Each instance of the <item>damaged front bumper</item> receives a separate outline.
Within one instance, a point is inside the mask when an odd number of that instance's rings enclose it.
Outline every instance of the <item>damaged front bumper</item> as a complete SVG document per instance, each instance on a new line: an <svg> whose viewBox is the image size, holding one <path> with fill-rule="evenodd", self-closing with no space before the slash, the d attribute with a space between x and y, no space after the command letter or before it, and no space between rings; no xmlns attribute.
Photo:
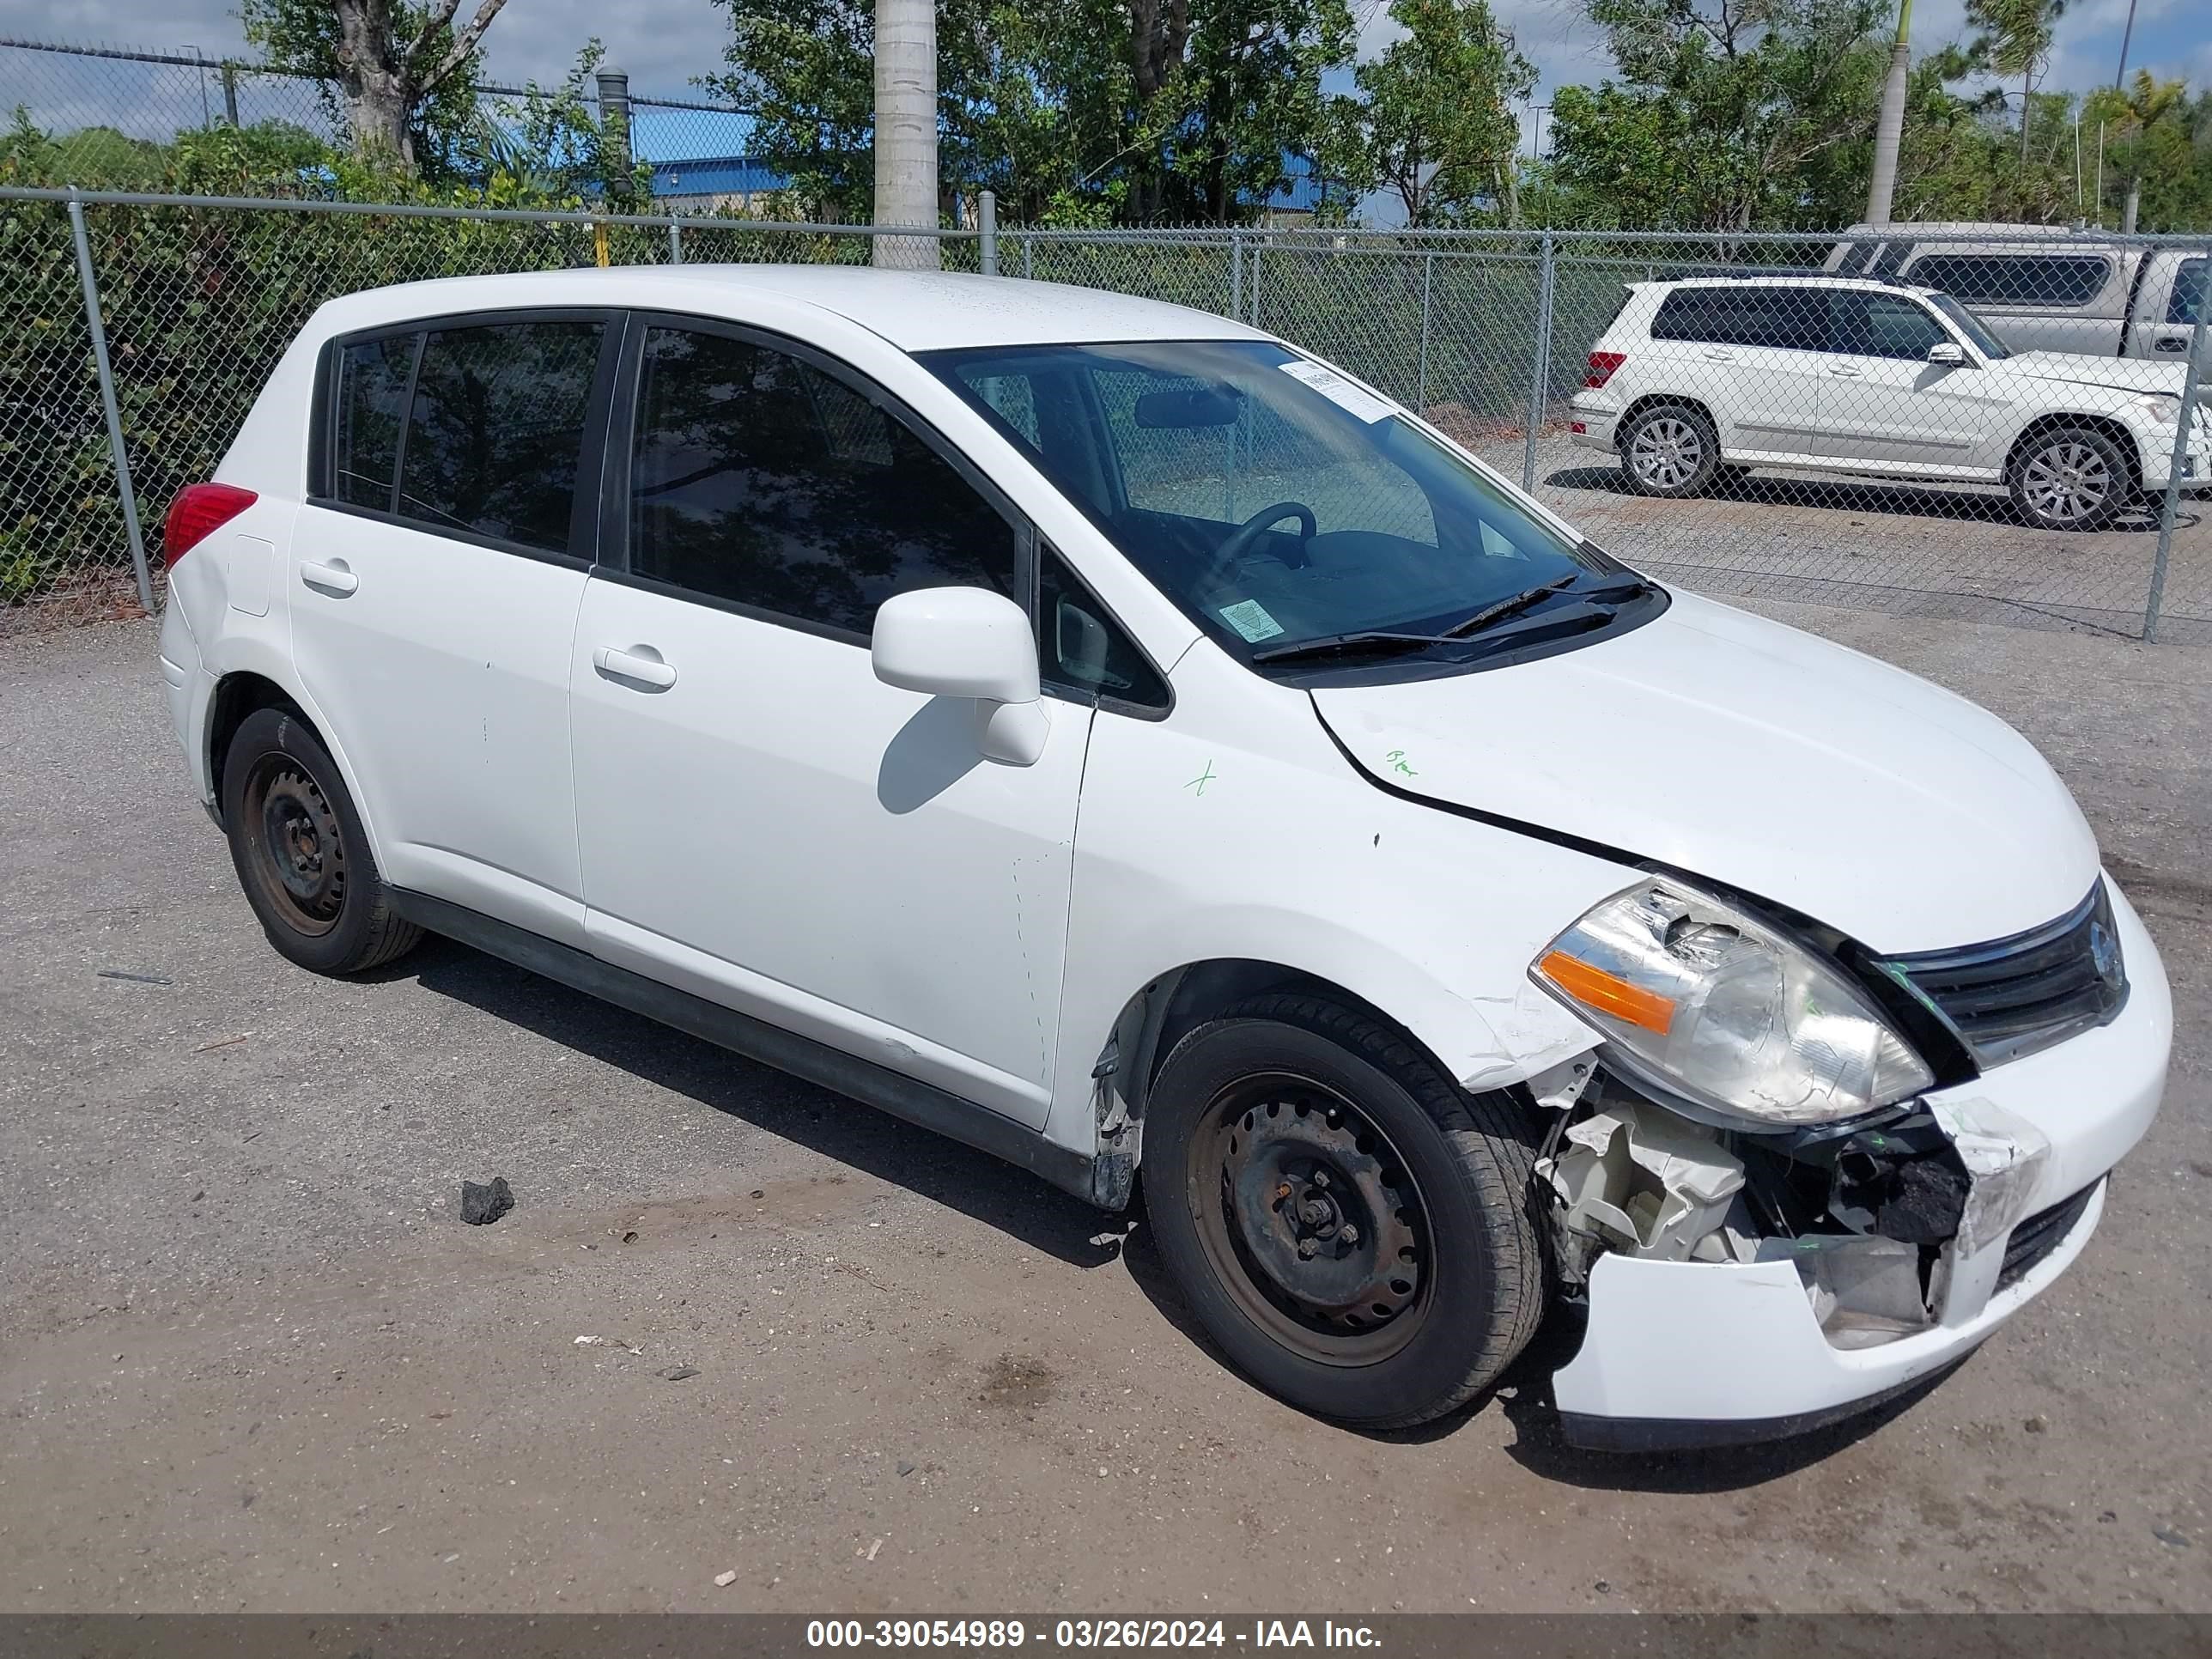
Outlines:
<svg viewBox="0 0 2212 1659"><path fill-rule="evenodd" d="M1553 1380L1567 1441L1589 1449L1640 1450L1747 1443L1802 1432L1869 1408L1955 1364L2065 1270L2086 1244L2104 1209L2106 1175L2148 1128L2163 1091L2172 1026L2170 992L2156 953L2131 908L2115 893L2114 916L2134 985L2126 1009L2111 1024L1922 1098L1964 1167L1968 1183L1954 1234L1923 1263L1917 1251L1881 1237L1828 1236L1814 1242L1753 1237L1723 1155L1700 1165L1695 1131L1684 1139L1663 1112L1620 1114L1641 1136L1578 1124L1553 1166L1563 1198L1581 1193L1577 1224L1607 1240L1586 1257L1587 1328L1578 1353ZM1610 1212L1599 1193L1599 1159L1640 1171L1627 1188L1613 1178Z"/></svg>

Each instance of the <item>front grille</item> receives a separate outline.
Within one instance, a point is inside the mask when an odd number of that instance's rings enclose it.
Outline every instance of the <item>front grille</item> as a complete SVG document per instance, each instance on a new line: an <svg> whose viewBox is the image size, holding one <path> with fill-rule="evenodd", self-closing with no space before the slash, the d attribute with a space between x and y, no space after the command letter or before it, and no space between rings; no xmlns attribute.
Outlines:
<svg viewBox="0 0 2212 1659"><path fill-rule="evenodd" d="M1887 958L1880 965L1947 1018L1984 1066L2038 1051L2114 1018L2126 1002L2129 988L2108 894L2101 878L2075 910L2043 927L1981 945Z"/></svg>
<svg viewBox="0 0 2212 1659"><path fill-rule="evenodd" d="M2042 1261L2071 1232L2101 1183L2098 1182L2057 1204L2026 1218L2012 1230L2004 1251L1998 1285L2001 1290L2016 1282Z"/></svg>

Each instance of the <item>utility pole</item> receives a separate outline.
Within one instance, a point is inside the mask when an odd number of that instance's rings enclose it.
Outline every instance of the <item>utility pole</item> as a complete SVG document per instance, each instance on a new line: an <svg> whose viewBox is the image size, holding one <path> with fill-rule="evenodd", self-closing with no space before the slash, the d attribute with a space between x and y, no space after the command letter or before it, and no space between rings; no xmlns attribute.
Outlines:
<svg viewBox="0 0 2212 1659"><path fill-rule="evenodd" d="M2131 40L2132 27L2136 9L2136 0L2130 0L2121 46L2118 67L2116 70L2114 87L2115 91L2122 89Z"/></svg>
<svg viewBox="0 0 2212 1659"><path fill-rule="evenodd" d="M875 0L874 223L878 226L923 227L933 233L938 227L937 49L933 0ZM941 264L938 237L930 236L878 236L873 239L873 261L878 266L934 270Z"/></svg>
<svg viewBox="0 0 2212 1659"><path fill-rule="evenodd" d="M1882 95L1875 137L1874 162L1866 218L1869 224L1880 225L1890 222L1907 91L1910 55L1909 34L1911 0L1900 0L1898 24Z"/></svg>

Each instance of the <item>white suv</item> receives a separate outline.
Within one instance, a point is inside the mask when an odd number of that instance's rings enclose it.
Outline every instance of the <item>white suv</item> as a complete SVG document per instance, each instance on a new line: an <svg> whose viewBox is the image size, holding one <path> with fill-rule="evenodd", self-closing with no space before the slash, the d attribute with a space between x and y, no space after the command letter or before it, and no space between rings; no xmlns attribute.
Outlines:
<svg viewBox="0 0 2212 1659"><path fill-rule="evenodd" d="M1577 443L1620 454L1629 486L1643 494L1678 498L1705 492L1723 470L1765 466L1905 479L2006 484L2027 521L2048 529L2094 530L2147 493L2165 489L2171 471L2186 365L2042 351L2012 352L1968 310L1941 291L1873 280L1773 276L1632 283L1618 314L1590 349L1585 386L1571 401L1571 432ZM2200 407L2183 464L2183 487L2202 490L2212 475L2212 418Z"/></svg>
<svg viewBox="0 0 2212 1659"><path fill-rule="evenodd" d="M185 757L271 945L297 965L339 975L391 962L428 927L987 1149L1109 1209L1143 1181L1159 1252L1221 1350L1267 1387L1313 1412L1372 1426L1431 1419L1491 1385L1560 1291L1588 1304L1588 1332L1554 1388L1577 1442L1613 1446L1770 1436L1856 1409L1962 1357L2078 1255L2163 1089L2172 1013L2160 958L2063 786L2028 744L1989 714L1869 659L1638 577L1409 412L1278 340L1224 319L1140 300L1023 281L830 269L679 267L476 278L362 293L325 306L277 368L216 477L173 506L161 669Z"/></svg>

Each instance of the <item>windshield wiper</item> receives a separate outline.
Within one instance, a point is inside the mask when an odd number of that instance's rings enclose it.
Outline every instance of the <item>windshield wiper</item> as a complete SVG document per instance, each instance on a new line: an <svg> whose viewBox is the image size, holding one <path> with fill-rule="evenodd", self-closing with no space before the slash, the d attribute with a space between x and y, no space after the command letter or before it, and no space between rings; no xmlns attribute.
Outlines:
<svg viewBox="0 0 2212 1659"><path fill-rule="evenodd" d="M1250 660L1255 664L1294 660L1371 652L1384 655L1435 645L1447 637L1443 635L1384 631L1360 630L1276 647L1254 653Z"/></svg>
<svg viewBox="0 0 2212 1659"><path fill-rule="evenodd" d="M1485 607L1448 629L1437 637L1449 640L1463 639L1530 608L1555 595L1569 592L1588 572L1578 568L1549 582L1533 587ZM1632 577L1575 593L1577 597L1594 603L1632 598L1648 586L1640 578Z"/></svg>

